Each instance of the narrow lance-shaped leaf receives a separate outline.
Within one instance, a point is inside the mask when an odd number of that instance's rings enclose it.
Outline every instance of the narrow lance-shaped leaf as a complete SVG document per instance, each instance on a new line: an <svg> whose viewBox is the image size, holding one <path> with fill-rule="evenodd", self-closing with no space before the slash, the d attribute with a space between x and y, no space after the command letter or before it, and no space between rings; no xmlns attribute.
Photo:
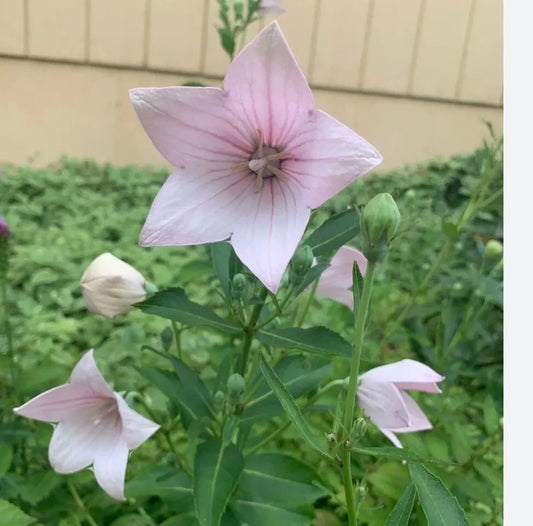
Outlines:
<svg viewBox="0 0 533 526"><path fill-rule="evenodd" d="M424 457L414 452L404 448L388 447L389 446L381 447L366 447L352 446L351 450L356 453L399 460L404 460L414 462L420 462L442 464L452 464L449 462L445 462L441 460L432 458Z"/></svg>
<svg viewBox="0 0 533 526"><path fill-rule="evenodd" d="M359 306L363 287L364 283L364 279L359 268L359 265L354 260L352 271L353 282L352 283L352 290L354 303L353 312L357 313Z"/></svg>
<svg viewBox="0 0 533 526"><path fill-rule="evenodd" d="M409 464L409 470L417 491L421 505L427 518L428 522L431 526L468 526L468 522L464 513L457 500L444 485L440 479L431 473L422 465L417 463Z"/></svg>
<svg viewBox="0 0 533 526"><path fill-rule="evenodd" d="M330 460L329 456L323 449L309 427L301 411L293 398L274 371L261 354L260 361L260 369L266 381L279 400L283 408L295 426L309 445L322 456Z"/></svg>
<svg viewBox="0 0 533 526"><path fill-rule="evenodd" d="M180 322L188 326L208 326L213 327L228 333L238 333L241 329L236 325L220 317L209 307L201 305L190 300L182 288L171 288L157 293L148 299L141 303L136 304L142 311L148 314L153 314L168 319Z"/></svg>
<svg viewBox="0 0 533 526"><path fill-rule="evenodd" d="M391 513L387 519L385 526L408 526L409 521L412 511L416 494L415 487L412 481L407 487L401 497L397 502Z"/></svg>
<svg viewBox="0 0 533 526"><path fill-rule="evenodd" d="M219 526L222 515L240 477L244 464L243 457L235 445L230 444L225 447L221 440L210 440L199 445L194 462L194 492L196 512L200 526Z"/></svg>
<svg viewBox="0 0 533 526"><path fill-rule="evenodd" d="M334 356L342 356L347 358L351 357L352 349L349 343L338 334L325 327L313 327L308 328L262 329L257 334L257 338L262 342L273 347L289 349L301 349L313 353Z"/></svg>
<svg viewBox="0 0 533 526"><path fill-rule="evenodd" d="M352 239L360 233L360 219L358 209L349 209L327 220L313 232L309 235L304 244L309 245L312 249L315 256L326 255L333 252Z"/></svg>

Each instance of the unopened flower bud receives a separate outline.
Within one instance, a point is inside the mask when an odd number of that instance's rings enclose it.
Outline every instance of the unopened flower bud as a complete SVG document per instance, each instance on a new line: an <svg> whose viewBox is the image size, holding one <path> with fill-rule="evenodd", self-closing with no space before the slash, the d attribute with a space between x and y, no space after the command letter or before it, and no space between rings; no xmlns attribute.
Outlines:
<svg viewBox="0 0 533 526"><path fill-rule="evenodd" d="M230 398L233 403L238 403L243 392L245 387L245 381L243 377L237 373L233 373L229 378L227 382L227 388L228 394Z"/></svg>
<svg viewBox="0 0 533 526"><path fill-rule="evenodd" d="M158 292L158 287L154 284L150 282L146 281L145 280L144 287L146 293L146 297L148 298L152 296L157 292Z"/></svg>
<svg viewBox="0 0 533 526"><path fill-rule="evenodd" d="M452 286L452 290L458 292L462 290L463 288L463 284L460 282L454 282Z"/></svg>
<svg viewBox="0 0 533 526"><path fill-rule="evenodd" d="M232 282L232 295L234 299L240 299L244 297L246 293L247 287L247 279L242 273L238 273L233 276Z"/></svg>
<svg viewBox="0 0 533 526"><path fill-rule="evenodd" d="M361 439L365 435L368 425L368 424L365 418L357 418L354 423L352 428L351 435L351 443L355 443Z"/></svg>
<svg viewBox="0 0 533 526"><path fill-rule="evenodd" d="M81 291L89 311L110 318L133 310L133 305L146 299L147 295L145 288L145 279L135 268L109 253L104 253L97 257L88 267L81 278Z"/></svg>
<svg viewBox="0 0 533 526"><path fill-rule="evenodd" d="M416 197L416 193L414 189L409 189L405 194L405 198L410 201L413 201Z"/></svg>
<svg viewBox="0 0 533 526"><path fill-rule="evenodd" d="M163 348L167 351L170 349L174 340L174 334L171 328L167 326L160 332L160 336Z"/></svg>
<svg viewBox="0 0 533 526"><path fill-rule="evenodd" d="M327 434L326 435L326 439L329 445L336 443L336 437L334 433L329 433Z"/></svg>
<svg viewBox="0 0 533 526"><path fill-rule="evenodd" d="M358 503L362 502L366 496L368 491L366 485L362 484L358 484L355 489L355 497Z"/></svg>
<svg viewBox="0 0 533 526"><path fill-rule="evenodd" d="M220 411L224 406L226 399L226 395L220 390L215 393L214 398L214 404L215 410Z"/></svg>
<svg viewBox="0 0 533 526"><path fill-rule="evenodd" d="M307 244L298 248L295 253L290 263L290 270L291 274L301 278L306 274L313 264L313 254L312 249Z"/></svg>
<svg viewBox="0 0 533 526"><path fill-rule="evenodd" d="M492 239L487 242L485 246L485 257L488 259L495 259L502 256L503 251L503 247L502 243L497 240Z"/></svg>
<svg viewBox="0 0 533 526"><path fill-rule="evenodd" d="M380 193L373 197L368 203L363 210L361 218L361 227L363 248L363 252L369 261L375 262L383 258L386 254L399 226L401 217L397 206L391 195L387 193Z"/></svg>

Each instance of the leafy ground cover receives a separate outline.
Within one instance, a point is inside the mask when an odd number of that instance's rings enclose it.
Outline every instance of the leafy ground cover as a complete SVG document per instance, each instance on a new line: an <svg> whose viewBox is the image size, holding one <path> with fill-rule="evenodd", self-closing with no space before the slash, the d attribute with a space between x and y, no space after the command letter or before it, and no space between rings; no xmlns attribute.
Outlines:
<svg viewBox="0 0 533 526"><path fill-rule="evenodd" d="M65 158L46 169L6 166L0 185L0 205L11 230L8 308L19 369L13 372L2 333L0 361L0 524L87 524L87 509L99 524L121 525L188 524L179 511L192 496L161 487L157 498L143 490L151 481L148 471L155 465L172 466L180 462L179 454L192 446L190 427L170 451L164 433L158 433L137 452L128 468L131 499L125 504L117 504L102 493L88 471L59 477L48 467L46 450L52 427L14 417L11 409L33 396L65 381L84 350L95 347L103 375L114 382L114 389L125 391L128 401L160 422L168 419L167 398L142 374L147 368L164 367L166 362L147 348L159 348L168 328L165 320L136 312L112 320L88 315L79 290L80 275L92 259L106 250L134 265L149 280L161 287L182 286L193 300L222 306L207 247L139 248L136 241L153 198L168 173L130 166L122 168ZM502 241L501 155L488 145L471 154L371 175L356 182L313 215L310 230L348 206L362 207L376 192L391 192L402 214L401 230L377 276L367 336L369 351L364 357L364 368L407 357L420 360L447 377L442 395L415 396L434 425L434 431L401 436L403 444L418 455L442 460L430 467L457 497L473 526L501 524L502 490L502 274L500 258L485 254L488 240ZM382 526L409 482L409 468L396 459L377 459L366 453L356 454L357 478L362 480L360 519L365 525ZM182 346L188 363L207 384L215 382L227 341L217 333L190 329L183 333ZM314 502L316 526L339 526L338 503L344 493L336 480L325 480L314 486L301 487L307 509ZM352 316L345 306L317 297L318 308L310 311L308 322L326 326L348 336ZM274 456L262 458L262 470L275 463L275 448L311 464L315 462L297 433L289 425L265 451ZM455 226L479 183L479 174L487 165L496 172L485 204L459 232ZM359 444L388 444L372 424ZM170 432L181 426L177 412L162 426ZM327 370L342 378L343 361L335 360ZM255 479L247 472L249 492L260 491L260 481ZM412 525L428 523L421 510L410 520ZM334 409L335 393L320 400L322 405ZM418 287L428 272L433 272L425 287ZM324 419L324 413L317 411L316 420Z"/></svg>

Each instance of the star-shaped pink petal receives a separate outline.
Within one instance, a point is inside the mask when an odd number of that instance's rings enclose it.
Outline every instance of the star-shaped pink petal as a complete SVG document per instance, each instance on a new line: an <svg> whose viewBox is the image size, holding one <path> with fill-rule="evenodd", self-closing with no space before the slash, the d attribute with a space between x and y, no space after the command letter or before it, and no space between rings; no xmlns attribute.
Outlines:
<svg viewBox="0 0 533 526"><path fill-rule="evenodd" d="M130 409L122 397L108 386L96 365L92 349L81 358L71 374L70 382L49 390L41 394L14 410L19 415L46 422L57 423L49 447L49 459L52 466L58 473L72 473L88 467L92 465L98 483L113 499L124 500L124 481L129 451L138 447L158 429L158 425Z"/></svg>
<svg viewBox="0 0 533 526"><path fill-rule="evenodd" d="M296 62L276 22L271 22L230 64L224 82L224 88L192 87L138 88L130 91L131 100L145 130L156 147L176 168L155 199L141 234L140 243L145 246L201 244L229 239L240 259L272 292L276 292L284 272L306 228L311 210L319 206L362 175L379 164L382 158L375 148L351 130L322 111L315 110L313 97L305 77Z"/></svg>
<svg viewBox="0 0 533 526"><path fill-rule="evenodd" d="M405 433L431 429L432 425L415 401L403 390L407 389L433 393L442 393L436 384L446 378L419 362L407 358L398 362L374 368L361 375L357 395L359 405L364 410L365 414L380 430L388 438L398 447L403 447L394 433Z"/></svg>

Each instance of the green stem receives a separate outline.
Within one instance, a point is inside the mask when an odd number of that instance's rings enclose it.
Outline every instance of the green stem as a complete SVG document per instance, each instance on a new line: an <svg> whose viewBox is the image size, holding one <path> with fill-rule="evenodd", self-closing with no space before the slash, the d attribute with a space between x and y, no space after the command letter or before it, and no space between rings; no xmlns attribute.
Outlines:
<svg viewBox="0 0 533 526"><path fill-rule="evenodd" d="M343 430L347 440L349 440L354 418L358 378L365 326L368 312L371 294L376 268L376 263L369 262L364 280L363 289L355 323L353 347L348 388L343 423ZM349 448L344 448L342 452L342 457L343 465L342 470L343 478L349 522L349 526L357 526L357 516L356 503L351 471L351 458Z"/></svg>
<svg viewBox="0 0 533 526"><path fill-rule="evenodd" d="M294 290L294 285L290 284L287 291L286 295L282 301L277 305L277 310L278 311L274 312L258 325L258 329L259 329L267 325L277 317L282 314L283 310L289 301L292 297Z"/></svg>
<svg viewBox="0 0 533 526"><path fill-rule="evenodd" d="M312 288L304 308L298 318L296 323L296 327L300 327L303 323L315 296L319 281L318 278L313 284Z"/></svg>
<svg viewBox="0 0 533 526"><path fill-rule="evenodd" d="M93 518L83 502L71 480L67 480L67 485L70 492L79 509L83 512L88 523L92 526L99 526Z"/></svg>
<svg viewBox="0 0 533 526"><path fill-rule="evenodd" d="M247 325L244 329L244 335L241 348L240 364L239 371L244 378L250 349L253 339L254 334L257 329L256 325L258 320L266 298L268 294L268 290L264 287L260 295L260 304L255 305Z"/></svg>
<svg viewBox="0 0 533 526"><path fill-rule="evenodd" d="M172 327L174 334L177 352L178 358L182 359L181 335L181 332L177 324L177 322L173 321L172 322Z"/></svg>
<svg viewBox="0 0 533 526"><path fill-rule="evenodd" d="M3 322L7 343L7 349L10 363L11 385L17 402L18 404L18 374L12 335L11 326L9 318L9 311L7 301L7 268L4 276L0 275L1 302L0 307L4 313L3 318Z"/></svg>

